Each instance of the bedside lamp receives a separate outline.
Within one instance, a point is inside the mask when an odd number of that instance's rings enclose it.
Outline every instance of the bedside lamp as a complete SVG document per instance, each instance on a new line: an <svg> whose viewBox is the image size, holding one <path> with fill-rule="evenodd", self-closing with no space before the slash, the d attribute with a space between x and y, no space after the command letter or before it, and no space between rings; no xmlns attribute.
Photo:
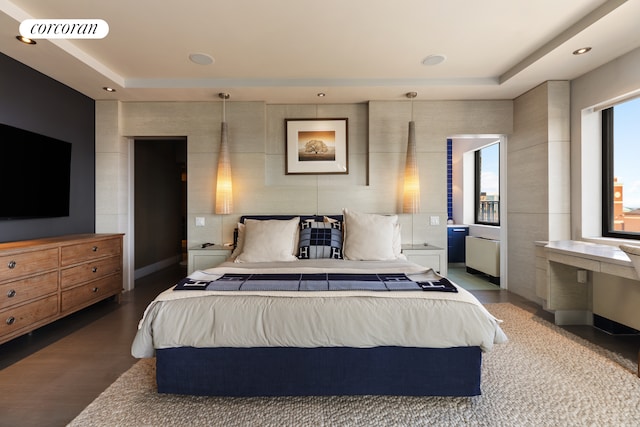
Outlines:
<svg viewBox="0 0 640 427"><path fill-rule="evenodd" d="M410 92L405 95L412 100L412 105L411 120L409 123L408 140L404 178L403 193L403 213L418 213L420 209L420 184L416 150L415 127L415 123L413 120L413 99L417 96L417 92Z"/></svg>
<svg viewBox="0 0 640 427"><path fill-rule="evenodd" d="M225 101L231 96L227 93L219 93L219 97L223 99L223 117L221 125L221 139L217 170L216 190L215 199L215 214L232 214L233 205L231 165L228 144L228 135L226 119Z"/></svg>

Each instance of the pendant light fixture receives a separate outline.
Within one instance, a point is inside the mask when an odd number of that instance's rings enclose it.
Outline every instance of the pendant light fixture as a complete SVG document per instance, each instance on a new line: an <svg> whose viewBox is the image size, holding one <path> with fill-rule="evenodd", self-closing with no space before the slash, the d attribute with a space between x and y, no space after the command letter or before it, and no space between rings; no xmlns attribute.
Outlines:
<svg viewBox="0 0 640 427"><path fill-rule="evenodd" d="M415 132L415 123L413 120L413 99L417 96L417 92L409 92L405 95L411 100L411 121L409 122L407 151L404 177L403 194L403 213L418 213L420 209L420 187L418 167Z"/></svg>
<svg viewBox="0 0 640 427"><path fill-rule="evenodd" d="M232 213L233 207L232 181L230 156L228 146L228 133L226 119L226 101L231 96L227 93L219 93L219 97L223 100L223 109L221 127L221 138L217 170L216 190L215 199L215 214L228 214Z"/></svg>

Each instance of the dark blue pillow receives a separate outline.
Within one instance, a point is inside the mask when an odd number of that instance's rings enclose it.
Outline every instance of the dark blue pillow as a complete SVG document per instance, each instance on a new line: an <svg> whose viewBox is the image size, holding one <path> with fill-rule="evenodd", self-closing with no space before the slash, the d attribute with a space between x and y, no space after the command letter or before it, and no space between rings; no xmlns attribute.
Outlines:
<svg viewBox="0 0 640 427"><path fill-rule="evenodd" d="M298 259L319 259L323 258L342 259L342 222L302 222L300 226L301 228L299 242L299 246Z"/></svg>

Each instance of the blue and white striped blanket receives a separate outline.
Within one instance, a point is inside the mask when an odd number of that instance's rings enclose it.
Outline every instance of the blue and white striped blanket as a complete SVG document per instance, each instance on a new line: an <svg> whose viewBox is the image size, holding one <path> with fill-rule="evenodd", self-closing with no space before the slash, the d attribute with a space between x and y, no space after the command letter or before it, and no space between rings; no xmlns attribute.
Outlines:
<svg viewBox="0 0 640 427"><path fill-rule="evenodd" d="M377 291L432 291L457 292L457 288L446 279L442 278L437 281L427 281L417 282L410 279L403 273L382 273L366 274L344 273L315 273L251 274L236 274L230 273L211 281L186 278L178 282L174 290L246 291L352 291L356 290Z"/></svg>

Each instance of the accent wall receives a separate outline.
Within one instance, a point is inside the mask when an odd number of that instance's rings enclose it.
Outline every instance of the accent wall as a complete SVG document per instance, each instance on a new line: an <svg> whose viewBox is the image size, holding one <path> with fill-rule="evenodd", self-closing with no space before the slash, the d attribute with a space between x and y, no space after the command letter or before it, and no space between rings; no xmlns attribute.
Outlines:
<svg viewBox="0 0 640 427"><path fill-rule="evenodd" d="M72 143L70 202L70 213L69 217L13 220L0 220L0 241L5 242L79 233L92 233L95 229L95 101L64 85L0 53L0 122L12 126ZM10 183L0 183L3 192L11 191ZM25 168L29 168L29 159L14 159L24 164ZM21 141L2 141L0 143L0 151L3 144L17 144Z"/></svg>

